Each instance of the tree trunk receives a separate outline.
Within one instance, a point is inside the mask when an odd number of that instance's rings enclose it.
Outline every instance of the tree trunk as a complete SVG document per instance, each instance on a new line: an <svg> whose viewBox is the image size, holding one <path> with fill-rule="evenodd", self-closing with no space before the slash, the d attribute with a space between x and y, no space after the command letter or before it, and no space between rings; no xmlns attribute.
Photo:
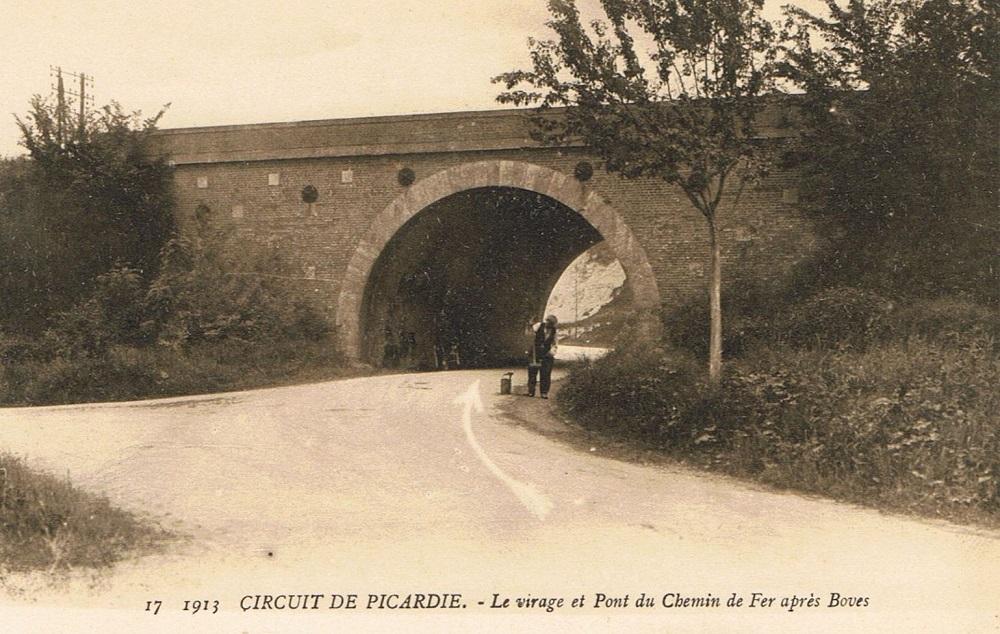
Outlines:
<svg viewBox="0 0 1000 634"><path fill-rule="evenodd" d="M709 219L709 226L711 253L710 260L711 275L709 291L710 307L709 377L710 385L718 385L721 376L722 354L722 324L721 301L721 255L716 226L714 219Z"/></svg>

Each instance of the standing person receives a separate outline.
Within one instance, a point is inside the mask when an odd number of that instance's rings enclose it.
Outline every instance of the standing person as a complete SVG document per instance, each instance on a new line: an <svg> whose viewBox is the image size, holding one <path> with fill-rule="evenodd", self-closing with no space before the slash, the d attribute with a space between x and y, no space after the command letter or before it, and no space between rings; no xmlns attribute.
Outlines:
<svg viewBox="0 0 1000 634"><path fill-rule="evenodd" d="M553 315L549 315L541 322L532 325L533 338L528 367L528 395L533 397L535 393L536 382L540 373L540 394L542 399L547 399L551 381L551 376L557 344L556 338L558 319Z"/></svg>

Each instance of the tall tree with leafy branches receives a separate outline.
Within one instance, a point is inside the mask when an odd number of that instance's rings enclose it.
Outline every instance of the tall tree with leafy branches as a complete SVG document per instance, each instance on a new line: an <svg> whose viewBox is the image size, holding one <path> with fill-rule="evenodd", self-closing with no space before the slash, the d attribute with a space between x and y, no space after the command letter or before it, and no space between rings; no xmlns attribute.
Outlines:
<svg viewBox="0 0 1000 634"><path fill-rule="evenodd" d="M830 283L861 282L892 293L927 295L960 292L997 302L1000 297L1000 275L997 170L1000 165L1000 10L995 2L980 0L825 0L821 12L789 7L781 71L804 94L799 101L803 124L798 155L804 178L804 202L840 222L845 234L824 271Z"/></svg>
<svg viewBox="0 0 1000 634"><path fill-rule="evenodd" d="M576 0L550 0L548 6L554 39L529 41L532 69L508 72L494 79L507 88L498 98L501 103L538 107L534 131L539 140L550 145L580 140L601 158L606 170L627 179L657 178L679 188L706 221L710 248L709 300L710 304L709 379L718 384L722 366L721 253L718 216L726 206L736 206L744 188L763 176L770 162L770 149L756 138L758 117L775 85L776 29L762 16L763 0L600 0L603 17L585 24Z"/></svg>
<svg viewBox="0 0 1000 634"><path fill-rule="evenodd" d="M0 163L0 250L5 256L0 264L0 294L5 300L0 307L0 322L15 330L38 330L53 313L67 309L90 291L98 277L117 267L130 267L149 281L157 272L160 249L173 229L170 168L164 159L150 156L145 145L163 113L148 117L126 111L114 102L96 111L88 112L82 124L65 124L71 117L40 97L33 98L27 115L16 118L28 156Z"/></svg>

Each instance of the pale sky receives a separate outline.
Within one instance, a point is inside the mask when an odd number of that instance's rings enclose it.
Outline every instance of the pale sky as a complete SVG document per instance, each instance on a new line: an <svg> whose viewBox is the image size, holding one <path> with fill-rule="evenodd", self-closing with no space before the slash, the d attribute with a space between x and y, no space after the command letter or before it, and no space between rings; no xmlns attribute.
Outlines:
<svg viewBox="0 0 1000 634"><path fill-rule="evenodd" d="M0 75L0 155L22 154L13 114L25 114L32 94L50 95L50 64L94 76L97 106L115 98L127 108L153 114L165 103L172 104L160 125L165 128L498 108L495 97L499 90L489 78L505 71L528 66L526 39L531 35L546 37L546 0L159 0L1 0L0 43L3 65ZM778 1L768 11L777 18ZM803 0L813 9L819 0Z"/></svg>

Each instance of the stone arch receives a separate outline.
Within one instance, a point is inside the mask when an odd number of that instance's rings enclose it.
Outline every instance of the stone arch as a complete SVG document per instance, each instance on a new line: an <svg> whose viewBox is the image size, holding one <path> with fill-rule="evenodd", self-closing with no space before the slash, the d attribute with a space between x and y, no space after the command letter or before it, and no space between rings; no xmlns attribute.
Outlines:
<svg viewBox="0 0 1000 634"><path fill-rule="evenodd" d="M345 354L352 359L361 356L361 326L364 297L369 277L382 251L397 232L412 218L430 205L446 197L466 190L491 187L511 187L535 192L553 199L579 214L599 232L618 258L632 287L634 308L641 312L657 312L661 301L653 271L643 248L620 214L593 188L562 172L530 163L506 160L492 160L464 164L443 170L412 184L379 214L359 243L345 270L338 300L336 318L340 343Z"/></svg>

